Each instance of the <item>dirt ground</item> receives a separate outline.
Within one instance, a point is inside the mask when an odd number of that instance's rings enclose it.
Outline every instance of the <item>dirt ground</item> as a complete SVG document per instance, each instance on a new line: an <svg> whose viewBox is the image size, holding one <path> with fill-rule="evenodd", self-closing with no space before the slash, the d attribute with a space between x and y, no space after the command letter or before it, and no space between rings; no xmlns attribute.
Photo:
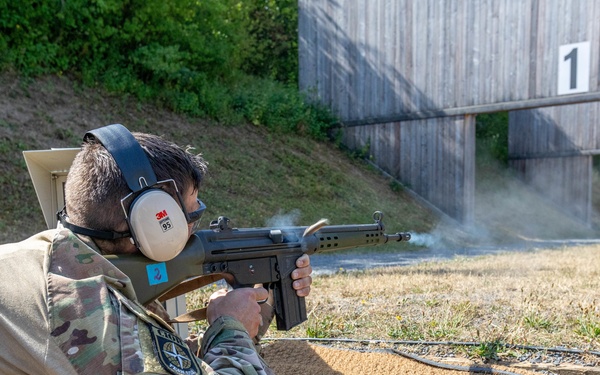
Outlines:
<svg viewBox="0 0 600 375"><path fill-rule="evenodd" d="M265 346L262 353L264 358L277 375L295 375L300 374L313 375L362 375L366 374L375 375L409 374L428 375L449 375L467 372L472 373L494 373L531 375L536 373L528 369L507 367L496 365L491 366L471 363L463 361L459 363L446 363L429 360L431 364L425 363L405 355L388 352L363 352L355 350L341 349L299 341L280 341ZM579 370L572 373L581 373Z"/></svg>

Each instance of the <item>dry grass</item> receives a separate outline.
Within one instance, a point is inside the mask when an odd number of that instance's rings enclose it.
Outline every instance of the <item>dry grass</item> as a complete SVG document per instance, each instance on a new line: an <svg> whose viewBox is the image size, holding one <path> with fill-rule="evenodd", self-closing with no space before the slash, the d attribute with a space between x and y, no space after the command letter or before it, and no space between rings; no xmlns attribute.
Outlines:
<svg viewBox="0 0 600 375"><path fill-rule="evenodd" d="M552 249L545 249L473 258L458 258L454 260L315 277L311 294L307 299L308 321L287 332L270 330L266 337L310 337L385 340L447 341L460 342L501 343L534 346L575 348L600 351L600 245ZM208 291L194 293L189 300L192 305L202 305Z"/></svg>

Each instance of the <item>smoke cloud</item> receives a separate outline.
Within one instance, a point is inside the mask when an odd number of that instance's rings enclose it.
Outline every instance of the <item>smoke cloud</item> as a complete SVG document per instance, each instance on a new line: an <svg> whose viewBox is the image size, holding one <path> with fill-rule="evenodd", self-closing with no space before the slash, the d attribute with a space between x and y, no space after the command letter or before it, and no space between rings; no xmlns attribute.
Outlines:
<svg viewBox="0 0 600 375"><path fill-rule="evenodd" d="M266 226L271 227L285 227L296 226L301 214L300 210L295 209L290 212L286 214L281 212L267 220Z"/></svg>
<svg viewBox="0 0 600 375"><path fill-rule="evenodd" d="M414 244L418 246L422 246L431 248L440 243L440 239L439 237L432 234L422 233L411 233L411 236L410 243Z"/></svg>

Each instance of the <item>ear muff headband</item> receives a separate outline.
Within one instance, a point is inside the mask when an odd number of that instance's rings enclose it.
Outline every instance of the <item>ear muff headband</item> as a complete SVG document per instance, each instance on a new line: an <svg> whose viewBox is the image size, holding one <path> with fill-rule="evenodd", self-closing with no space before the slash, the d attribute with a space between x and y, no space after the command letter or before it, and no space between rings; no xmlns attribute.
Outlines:
<svg viewBox="0 0 600 375"><path fill-rule="evenodd" d="M149 186L157 184L157 178L145 153L140 145L127 128L120 124L114 124L87 132L83 139L86 140L92 136L96 138L109 152L114 159L122 173L130 190L135 193Z"/></svg>

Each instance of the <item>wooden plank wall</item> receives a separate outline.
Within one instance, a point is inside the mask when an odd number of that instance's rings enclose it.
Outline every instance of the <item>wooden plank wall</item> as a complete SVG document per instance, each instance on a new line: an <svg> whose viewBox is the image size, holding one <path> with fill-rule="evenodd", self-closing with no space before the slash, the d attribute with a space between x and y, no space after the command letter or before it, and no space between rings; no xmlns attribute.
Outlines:
<svg viewBox="0 0 600 375"><path fill-rule="evenodd" d="M567 156L600 149L600 106L598 102L579 104L509 112L509 155L511 159L524 158L536 158L563 155Z"/></svg>
<svg viewBox="0 0 600 375"><path fill-rule="evenodd" d="M400 116L497 103L553 97L557 95L559 49L560 45L591 41L590 91L600 91L600 1L589 0L299 0L299 88L331 108L349 127L344 128L344 142L351 147L360 147L369 142L376 163L393 176L451 216L463 221L469 221L474 181L473 161L456 156L462 147L464 156L469 156L474 146L474 138L471 134L473 116L393 122L389 119ZM525 149L517 152L539 152Z"/></svg>
<svg viewBox="0 0 600 375"><path fill-rule="evenodd" d="M531 110L513 111L509 112L509 163L521 176L531 186L572 215L587 224L591 224L592 206L592 172L593 160L592 155L600 153L600 103L584 103L575 105L553 107Z"/></svg>
<svg viewBox="0 0 600 375"><path fill-rule="evenodd" d="M561 45L586 41L591 42L590 91L599 91L600 41L600 1L590 0L299 0L299 29L300 89L311 93L334 110L346 122L420 112L556 96L557 90L559 49Z"/></svg>
<svg viewBox="0 0 600 375"><path fill-rule="evenodd" d="M384 171L402 181L407 181L406 186L449 216L465 223L472 222L474 209L475 169L475 116L455 116L448 117L409 121L398 123L358 126L352 135L346 133L343 142L353 149L360 149L368 145L370 158Z"/></svg>

